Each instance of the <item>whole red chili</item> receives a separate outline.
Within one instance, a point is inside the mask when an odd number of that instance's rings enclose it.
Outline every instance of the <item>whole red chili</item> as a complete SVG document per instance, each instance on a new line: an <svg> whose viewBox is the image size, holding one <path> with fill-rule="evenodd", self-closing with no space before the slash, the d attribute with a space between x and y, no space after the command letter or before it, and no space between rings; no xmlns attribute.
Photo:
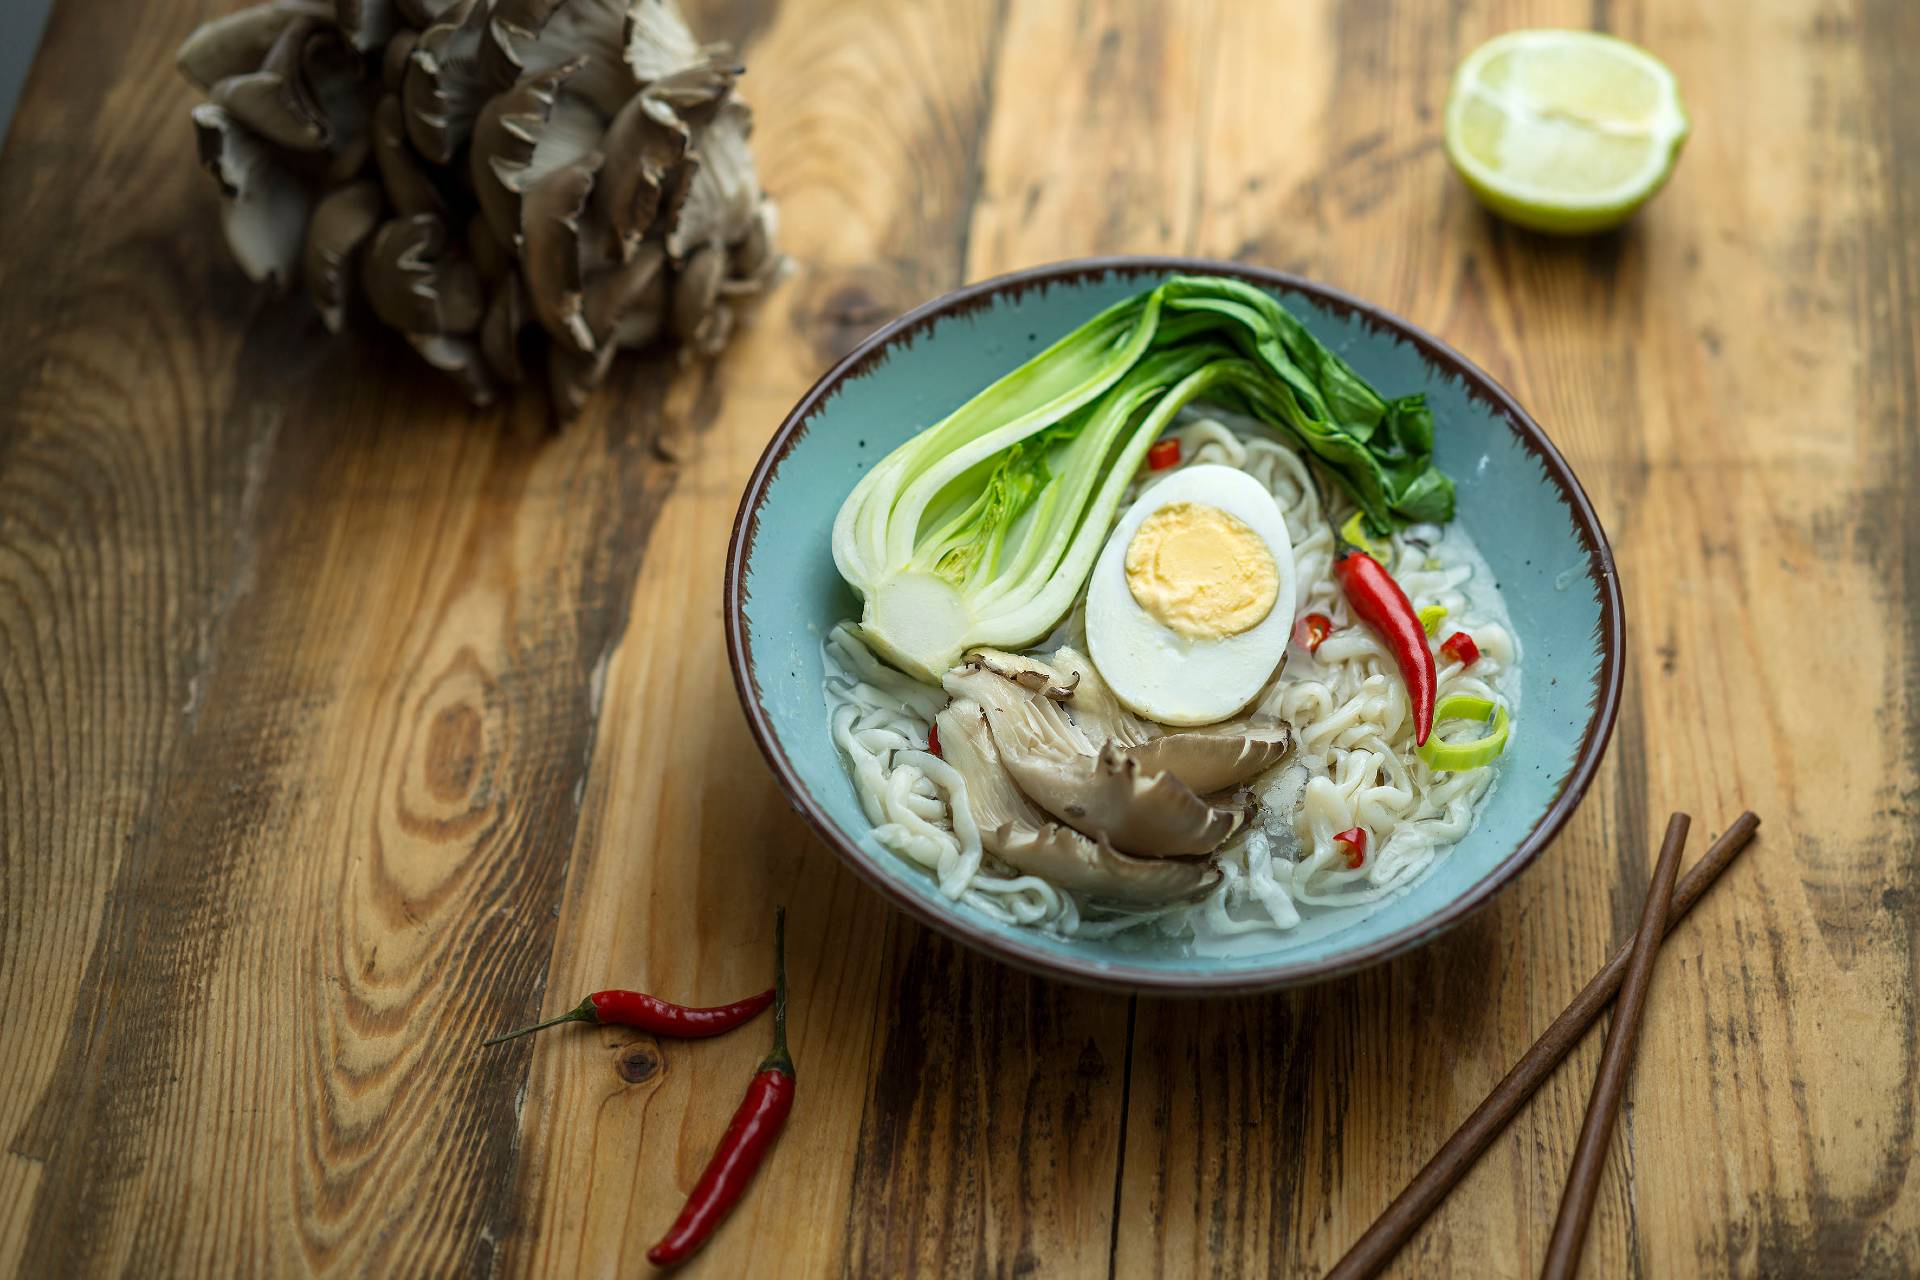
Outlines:
<svg viewBox="0 0 1920 1280"><path fill-rule="evenodd" d="M1315 653L1334 628L1329 616L1319 613L1309 613L1302 616L1296 624L1293 640L1310 653Z"/></svg>
<svg viewBox="0 0 1920 1280"><path fill-rule="evenodd" d="M795 1069L786 1044L786 984L784 954L784 909L776 912L776 979L774 1003L774 1043L771 1051L761 1063L718 1146L676 1221L646 1255L653 1264L664 1267L679 1264L698 1250L737 1203L780 1132L792 1108L796 1082Z"/></svg>
<svg viewBox="0 0 1920 1280"><path fill-rule="evenodd" d="M1470 666L1480 658L1480 652L1474 639L1466 631L1455 631L1440 647L1440 652L1463 667Z"/></svg>
<svg viewBox="0 0 1920 1280"><path fill-rule="evenodd" d="M1388 647L1407 685L1414 718L1416 743L1423 746L1431 733L1437 683L1436 665L1423 627L1407 595L1385 568L1370 555L1342 541L1333 566L1354 615L1371 626Z"/></svg>
<svg viewBox="0 0 1920 1280"><path fill-rule="evenodd" d="M582 1022L636 1027L665 1038L701 1038L719 1034L745 1023L774 1002L775 992L771 989L732 1004L708 1008L685 1007L640 992L612 989L593 993L568 1012L546 1021L482 1041L482 1048L565 1022Z"/></svg>
<svg viewBox="0 0 1920 1280"><path fill-rule="evenodd" d="M1178 438L1170 438L1157 441L1147 451L1147 463L1150 470L1157 471L1168 469L1177 465L1181 456L1181 446Z"/></svg>
<svg viewBox="0 0 1920 1280"><path fill-rule="evenodd" d="M1355 827L1339 833L1333 837L1334 842L1346 846L1346 860L1349 869L1358 869L1364 864L1368 839L1366 829Z"/></svg>

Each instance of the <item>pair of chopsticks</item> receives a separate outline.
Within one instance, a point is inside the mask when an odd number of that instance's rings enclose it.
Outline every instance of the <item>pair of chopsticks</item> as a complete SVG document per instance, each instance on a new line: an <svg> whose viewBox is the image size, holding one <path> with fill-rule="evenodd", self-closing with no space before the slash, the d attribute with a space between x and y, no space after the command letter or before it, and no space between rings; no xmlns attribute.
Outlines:
<svg viewBox="0 0 1920 1280"><path fill-rule="evenodd" d="M1755 835L1760 819L1749 810L1735 821L1676 885L1676 873L1690 824L1689 816L1677 812L1670 820L1637 933L1586 986L1384 1212L1328 1273L1328 1280L1357 1280L1379 1274L1618 994L1619 998L1541 1275L1559 1280L1572 1274L1579 1258L1631 1061L1655 959L1663 938L1684 918Z"/></svg>

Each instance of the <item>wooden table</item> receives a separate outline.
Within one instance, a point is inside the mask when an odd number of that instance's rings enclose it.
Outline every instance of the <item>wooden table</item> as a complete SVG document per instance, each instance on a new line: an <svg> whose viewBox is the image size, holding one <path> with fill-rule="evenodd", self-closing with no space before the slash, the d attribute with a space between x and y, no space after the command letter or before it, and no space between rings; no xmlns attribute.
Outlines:
<svg viewBox="0 0 1920 1280"><path fill-rule="evenodd" d="M765 1031L690 1046L595 1028L478 1054L475 1040L616 981L708 1002L765 981L773 903L790 903L801 1096L789 1136L697 1274L1315 1274L1341 1252L1633 926L1665 813L1687 807L1703 840L1749 804L1765 817L1761 839L1667 947L1587 1253L1587 1275L1908 1274L1920 1266L1915 989L1920 945L1920 108L1920 7L1903 0L1823 4L866 3L756 0L695 5L696 25L744 48L760 164L800 270L715 368L628 367L580 423L551 435L536 401L476 415L413 362L248 288L220 245L171 50L218 0L58 6L0 169L0 1269L19 1273L635 1275L726 1123ZM727 675L719 622L721 559L740 486L775 422L818 372L880 321L958 282L1061 257L1131 249L1231 256L1317 276L1404 313L1466 351L1530 405L1577 469L1614 539L1631 618L1628 696L1601 780L1558 845L1490 908L1428 949L1355 978L1277 997L1195 1004L1084 993L1007 972L888 912L789 812L749 739ZM1624 233L1571 244L1528 238L1483 217L1443 161L1439 114L1452 65L1482 38L1515 26L1594 23L1649 44L1679 72L1697 129L1673 185ZM1401 1258L1404 1274L1527 1275L1539 1264L1600 1044L1592 1035Z"/></svg>

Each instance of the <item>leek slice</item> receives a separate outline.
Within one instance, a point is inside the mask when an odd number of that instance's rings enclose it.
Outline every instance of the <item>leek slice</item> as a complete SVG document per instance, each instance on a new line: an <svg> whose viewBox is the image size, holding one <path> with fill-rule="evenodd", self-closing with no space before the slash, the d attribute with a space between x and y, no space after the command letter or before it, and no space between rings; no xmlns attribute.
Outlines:
<svg viewBox="0 0 1920 1280"><path fill-rule="evenodd" d="M1473 695L1453 694L1439 700L1434 712L1434 731L1425 744L1417 748L1418 756L1435 770L1454 772L1483 767L1499 757L1506 749L1511 724L1506 706ZM1441 722L1450 719L1473 720L1491 724L1485 736L1466 741L1443 741L1438 731Z"/></svg>

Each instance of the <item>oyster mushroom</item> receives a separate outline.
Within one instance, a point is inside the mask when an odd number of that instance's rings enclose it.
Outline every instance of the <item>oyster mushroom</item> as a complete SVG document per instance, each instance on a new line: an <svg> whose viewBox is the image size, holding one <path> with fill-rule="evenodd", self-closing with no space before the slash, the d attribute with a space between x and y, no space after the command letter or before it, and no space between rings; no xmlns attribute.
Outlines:
<svg viewBox="0 0 1920 1280"><path fill-rule="evenodd" d="M661 209L663 197L687 154L690 131L670 107L646 91L632 97L607 126L603 147L610 160L594 195L595 206L618 239L621 258L631 259Z"/></svg>
<svg viewBox="0 0 1920 1280"><path fill-rule="evenodd" d="M293 151L318 151L347 145L364 133L368 112L358 56L334 29L309 16L300 16L284 25L256 69L224 77L212 86L210 97L269 141Z"/></svg>
<svg viewBox="0 0 1920 1280"><path fill-rule="evenodd" d="M379 184L364 179L331 192L316 205L307 232L303 269L305 285L328 330L335 333L341 332L356 279L355 260L362 245L378 226L384 203Z"/></svg>
<svg viewBox="0 0 1920 1280"><path fill-rule="evenodd" d="M1071 647L1061 647L1049 660L1061 677L1077 682L1066 711L1090 741L1118 746L1144 773L1168 772L1199 794L1206 795L1245 783L1276 765L1291 749L1293 738L1288 726L1237 722L1170 733L1132 713L1114 696L1089 659Z"/></svg>
<svg viewBox="0 0 1920 1280"><path fill-rule="evenodd" d="M374 310L381 320L408 335L468 334L478 330L485 311L479 277L471 262L453 252L445 225L435 214L417 214L389 221L376 232L362 260L362 285Z"/></svg>
<svg viewBox="0 0 1920 1280"><path fill-rule="evenodd" d="M417 29L424 29L438 23L443 16L460 5L463 0L394 0L396 11L404 22Z"/></svg>
<svg viewBox="0 0 1920 1280"><path fill-rule="evenodd" d="M222 225L229 247L248 278L280 286L291 280L301 257L311 202L305 186L277 159L269 146L218 105L206 102L192 112L202 166L216 179L222 198Z"/></svg>
<svg viewBox="0 0 1920 1280"><path fill-rule="evenodd" d="M356 50L365 53L380 48L388 43L400 21L393 0L337 0L335 7L336 19L342 33Z"/></svg>
<svg viewBox="0 0 1920 1280"><path fill-rule="evenodd" d="M404 216L419 214L446 215L446 201L412 149L405 135L402 104L396 96L388 95L377 105L370 128L372 153L389 201L398 213Z"/></svg>
<svg viewBox="0 0 1920 1280"><path fill-rule="evenodd" d="M581 67L576 92L595 104L604 115L613 116L640 86L622 58L628 0L499 0L494 8L481 61L491 76L510 85L529 73L539 73L568 62L578 62ZM676 12L672 16L691 47L693 39ZM698 56L696 45L688 57Z"/></svg>
<svg viewBox="0 0 1920 1280"><path fill-rule="evenodd" d="M588 277L584 287L584 320L596 346L610 343L629 348L644 346L664 330L669 310L668 284L664 252L656 243L644 246L631 261L619 263Z"/></svg>
<svg viewBox="0 0 1920 1280"><path fill-rule="evenodd" d="M969 668L981 668L1054 701L1064 701L1073 697L1080 680L1078 673L1064 679L1050 664L1027 655L991 649L975 649L963 656L962 665Z"/></svg>
<svg viewBox="0 0 1920 1280"><path fill-rule="evenodd" d="M526 371L523 356L523 336L533 324L524 289L517 272L510 272L497 284L480 332L481 347L490 368L499 379L511 385L525 381Z"/></svg>
<svg viewBox="0 0 1920 1280"><path fill-rule="evenodd" d="M1248 816L1248 805L1243 798L1209 801L1168 770L1147 770L1115 742L1095 743L1068 715L1061 703L979 664L950 673L943 684L951 695L976 700L983 708L1004 767L1022 791L1043 809L1087 835L1108 840L1119 850L1142 856L1196 855L1211 852L1241 828Z"/></svg>
<svg viewBox="0 0 1920 1280"><path fill-rule="evenodd" d="M596 344L584 316L583 267L581 241L581 216L586 207L602 157L596 152L545 177L528 192L522 205L523 264L528 293L534 314L553 337L582 353L593 353Z"/></svg>
<svg viewBox="0 0 1920 1280"><path fill-rule="evenodd" d="M386 92L397 95L403 92L407 69L420 34L417 30L404 27L394 33L386 45L381 62L381 84Z"/></svg>
<svg viewBox="0 0 1920 1280"><path fill-rule="evenodd" d="M447 165L469 137L476 116L490 96L507 85L493 81L483 70L479 55L486 28L488 5L481 0L462 0L420 36L410 55L402 90L407 135L417 151L433 164Z"/></svg>
<svg viewBox="0 0 1920 1280"><path fill-rule="evenodd" d="M1066 889L1095 898L1134 905L1156 905L1194 896L1217 882L1220 872L1204 859L1134 857L1050 819L1020 792L1004 767L979 703L958 697L936 716L943 757L965 780L968 809L980 831L984 849L1020 872L1042 876Z"/></svg>
<svg viewBox="0 0 1920 1280"><path fill-rule="evenodd" d="M565 342L550 342L548 346L548 367L550 395L557 412L569 420L577 416L606 376L618 347L610 343L591 354L571 349Z"/></svg>
<svg viewBox="0 0 1920 1280"><path fill-rule="evenodd" d="M711 240L728 245L746 239L762 197L747 144L751 115L738 100L729 100L693 141L693 150L700 160L666 235L666 250L676 260L685 258L697 245Z"/></svg>
<svg viewBox="0 0 1920 1280"><path fill-rule="evenodd" d="M193 31L176 52L176 65L183 75L203 92L210 92L218 82L235 76L248 75L259 70L268 53L285 29L296 20L323 21L333 13L330 5L321 0L274 0L208 21Z"/></svg>
<svg viewBox="0 0 1920 1280"><path fill-rule="evenodd" d="M469 158L470 178L474 193L496 237L517 248L521 240L521 202L525 191L556 170L577 163L596 150L604 135L604 121L586 101L561 92L566 82L579 68L570 63L528 76L509 91L492 99L476 118Z"/></svg>

